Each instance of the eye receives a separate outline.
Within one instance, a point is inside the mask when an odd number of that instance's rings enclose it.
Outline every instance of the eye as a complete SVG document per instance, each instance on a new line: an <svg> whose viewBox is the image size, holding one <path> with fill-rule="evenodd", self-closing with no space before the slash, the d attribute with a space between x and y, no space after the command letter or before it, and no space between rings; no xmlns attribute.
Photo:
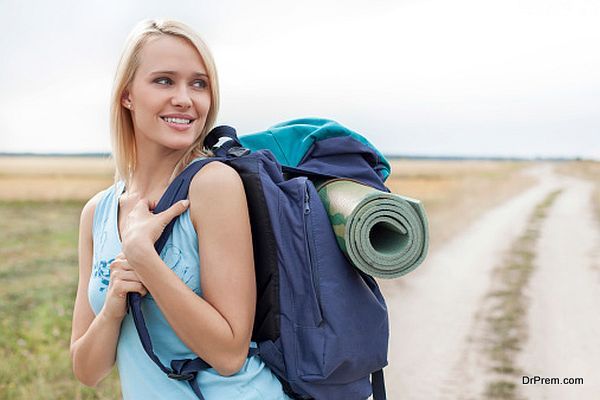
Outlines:
<svg viewBox="0 0 600 400"><path fill-rule="evenodd" d="M194 81L193 82L193 86L197 88L206 88L208 84L207 83L205 80L199 79Z"/></svg>
<svg viewBox="0 0 600 400"><path fill-rule="evenodd" d="M168 85L172 83L172 81L170 78L166 77L161 77L156 79L152 82L162 85Z"/></svg>

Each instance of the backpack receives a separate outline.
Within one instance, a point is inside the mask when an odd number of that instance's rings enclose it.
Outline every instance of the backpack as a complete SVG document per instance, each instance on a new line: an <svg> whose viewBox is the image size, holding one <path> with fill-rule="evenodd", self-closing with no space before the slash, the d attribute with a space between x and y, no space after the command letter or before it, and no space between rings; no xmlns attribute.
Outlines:
<svg viewBox="0 0 600 400"><path fill-rule="evenodd" d="M248 136L244 143L255 151L244 147L231 126L214 127L205 140L205 146L211 146L215 156L193 162L175 178L155 208L155 214L164 211L177 201L187 198L189 185L194 175L207 163L220 161L234 168L241 177L246 194L252 232L257 288L257 303L252 339L259 347L249 349L249 356L258 355L280 380L285 392L294 399L359 400L374 395L374 400L386 400L382 368L386 366L389 334L387 307L375 279L353 267L338 246L329 218L312 181L327 179L350 178L389 193L383 183L390 170L385 158L364 139L331 121L310 119L292 121L274 126L281 134L288 127L289 144L273 143L273 131ZM130 309L142 344L147 354L170 378L187 381L200 400L204 398L195 380L196 372L211 367L201 359L173 360L169 367L163 365L153 351L151 340L141 312L141 296L133 292L128 294ZM174 219L164 230L155 247L159 255L173 228ZM314 136L301 146L292 143L301 141L328 124L322 137ZM301 230L303 235L293 234L292 229ZM293 153L298 149L305 153L301 156Z"/></svg>

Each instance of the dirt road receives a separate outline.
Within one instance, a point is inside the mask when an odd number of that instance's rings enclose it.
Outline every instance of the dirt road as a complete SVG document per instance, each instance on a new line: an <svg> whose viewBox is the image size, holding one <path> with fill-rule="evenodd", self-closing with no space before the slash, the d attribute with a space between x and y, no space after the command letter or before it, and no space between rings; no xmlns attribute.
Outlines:
<svg viewBox="0 0 600 400"><path fill-rule="evenodd" d="M547 219L537 247L537 269L534 273L527 295L531 300L528 316L529 338L520 358L519 363L527 375L551 378L583 378L583 385L558 384L540 384L523 386L521 391L526 398L555 400L572 399L600 399L600 240L590 208L591 183L566 178L563 182L565 190L557 200L552 212Z"/></svg>
<svg viewBox="0 0 600 400"><path fill-rule="evenodd" d="M485 399L486 388L494 377L481 350L481 343L486 329L483 305L488 294L494 290L493 272L513 244L526 229L532 211L552 192L563 189L547 211L535 249L534 269L524 295L529 298L527 310L522 314L528 333L525 343L515 363L525 375L547 377L584 377L584 385L522 385L520 375L514 377L516 394L527 399L600 399L600 320L600 295L599 234L593 218L590 200L592 187L588 182L565 177L555 174L551 164L532 167L526 173L536 177L537 184L487 213L442 247L432 252L425 263L407 277L381 285L389 306L391 325L390 365L385 370L389 400Z"/></svg>

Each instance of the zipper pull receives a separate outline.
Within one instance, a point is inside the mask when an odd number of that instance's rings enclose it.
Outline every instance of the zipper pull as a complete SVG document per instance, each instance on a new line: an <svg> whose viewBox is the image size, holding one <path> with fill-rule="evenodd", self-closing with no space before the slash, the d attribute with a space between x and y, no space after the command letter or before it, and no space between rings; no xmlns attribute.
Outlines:
<svg viewBox="0 0 600 400"><path fill-rule="evenodd" d="M306 214L310 213L310 203L309 205L310 197L307 183L305 180L305 197L304 210L304 214Z"/></svg>

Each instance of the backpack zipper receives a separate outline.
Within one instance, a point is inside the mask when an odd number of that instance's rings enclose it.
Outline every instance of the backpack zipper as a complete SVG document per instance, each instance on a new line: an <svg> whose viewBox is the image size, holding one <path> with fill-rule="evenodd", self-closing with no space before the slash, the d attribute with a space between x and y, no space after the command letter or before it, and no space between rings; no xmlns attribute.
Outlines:
<svg viewBox="0 0 600 400"><path fill-rule="evenodd" d="M316 310L318 321L315 321L318 327L323 320L320 299L320 295L318 273L316 269L316 261L312 250L311 249L314 243L312 231L309 226L308 221L311 212L310 205L310 196L308 183L308 179L304 179L304 191L305 195L304 200L304 225L307 242L307 252L308 250L310 268L312 283L316 298Z"/></svg>

